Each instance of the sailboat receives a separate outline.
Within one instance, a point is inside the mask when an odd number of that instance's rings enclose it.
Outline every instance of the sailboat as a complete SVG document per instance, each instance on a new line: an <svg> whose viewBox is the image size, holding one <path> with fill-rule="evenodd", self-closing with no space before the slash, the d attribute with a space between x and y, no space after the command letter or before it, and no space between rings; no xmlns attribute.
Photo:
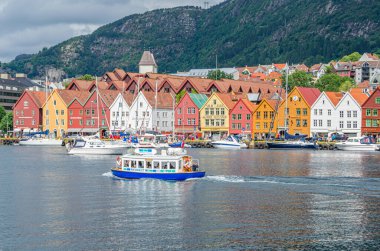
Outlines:
<svg viewBox="0 0 380 251"><path fill-rule="evenodd" d="M46 131L40 132L33 132L28 135L30 137L23 139L21 139L19 143L20 146L54 146L63 146L64 144L62 140L60 139L50 138L49 135L49 130L47 129ZM47 82L48 80L46 75L45 86L45 103L47 100Z"/></svg>
<svg viewBox="0 0 380 251"><path fill-rule="evenodd" d="M292 135L287 132L288 107L288 82L289 66L287 66L286 71L286 83L285 92L286 90L285 104L284 129L284 141L267 141L266 143L268 147L268 149L317 149L318 145L314 142L309 142L305 139L307 135ZM278 112L278 108L279 106L277 101L276 110L276 115ZM271 130L273 125L274 117L273 117L270 130Z"/></svg>

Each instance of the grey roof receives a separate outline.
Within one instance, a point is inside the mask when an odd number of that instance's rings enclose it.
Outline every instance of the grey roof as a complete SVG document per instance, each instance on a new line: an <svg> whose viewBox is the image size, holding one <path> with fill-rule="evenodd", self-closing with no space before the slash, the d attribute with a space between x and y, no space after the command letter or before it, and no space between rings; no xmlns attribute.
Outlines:
<svg viewBox="0 0 380 251"><path fill-rule="evenodd" d="M153 65L157 67L157 65L155 61L154 56L150 51L144 51L144 52L141 59L139 63L139 65Z"/></svg>
<svg viewBox="0 0 380 251"><path fill-rule="evenodd" d="M37 86L39 86L30 80L31 79L25 78L18 78L6 79L0 78L0 85L12 87L16 87L18 89L26 89L32 87Z"/></svg>
<svg viewBox="0 0 380 251"><path fill-rule="evenodd" d="M260 101L260 93L248 93L247 96L249 101L254 102Z"/></svg>

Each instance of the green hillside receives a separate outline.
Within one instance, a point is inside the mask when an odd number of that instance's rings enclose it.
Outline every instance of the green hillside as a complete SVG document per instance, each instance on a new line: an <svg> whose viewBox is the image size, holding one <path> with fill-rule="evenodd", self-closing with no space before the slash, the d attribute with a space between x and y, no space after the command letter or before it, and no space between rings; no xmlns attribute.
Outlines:
<svg viewBox="0 0 380 251"><path fill-rule="evenodd" d="M14 71L27 73L31 76L43 76L46 68L52 67L63 70L69 77L86 73L99 75L118 66L129 71L136 71L138 62L144 49L149 49L154 53L160 72L173 72L187 70L191 68L210 67L215 66L215 56L218 55L219 66L239 66L283 62L313 64L339 58L354 51L362 52L373 52L380 49L380 27L378 15L380 11L380 0L321 0L317 1L306 0L230 0L206 10L194 7L183 7L157 10L126 17L115 22L101 27L90 35L77 37L71 39L33 55L23 55L6 65Z"/></svg>

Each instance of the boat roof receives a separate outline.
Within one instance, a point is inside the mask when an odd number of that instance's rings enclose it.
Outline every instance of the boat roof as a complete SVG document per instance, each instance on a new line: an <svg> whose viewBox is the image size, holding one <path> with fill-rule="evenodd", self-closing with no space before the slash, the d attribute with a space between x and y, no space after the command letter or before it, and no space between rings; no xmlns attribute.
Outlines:
<svg viewBox="0 0 380 251"><path fill-rule="evenodd" d="M183 155L162 155L146 154L142 155L136 154L126 154L121 157L124 159L144 159L161 160L179 160L183 158L184 157L189 157L191 156Z"/></svg>

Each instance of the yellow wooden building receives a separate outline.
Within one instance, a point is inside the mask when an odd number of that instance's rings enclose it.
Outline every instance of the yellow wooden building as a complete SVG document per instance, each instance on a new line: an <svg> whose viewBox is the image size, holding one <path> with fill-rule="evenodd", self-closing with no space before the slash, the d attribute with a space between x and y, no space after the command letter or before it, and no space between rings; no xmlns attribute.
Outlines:
<svg viewBox="0 0 380 251"><path fill-rule="evenodd" d="M218 93L214 92L208 99L206 102L201 108L199 112L200 114L200 121L201 131L205 138L211 138L212 136L219 135L221 138L227 135L229 131L229 112L233 107L238 100L239 97L230 93L226 94Z"/></svg>
<svg viewBox="0 0 380 251"><path fill-rule="evenodd" d="M70 90L58 90L56 89L49 95L43 107L43 130L49 130L51 135L53 135L58 138L63 136L67 131L68 125L67 121L68 117L67 108L69 104L74 98L77 92Z"/></svg>
<svg viewBox="0 0 380 251"><path fill-rule="evenodd" d="M259 139L266 139L269 134L275 136L277 132L278 121L275 117L275 113L277 102L281 102L281 100L277 101L278 100L268 100L264 98L256 107L253 114L252 127L252 134L254 138ZM271 123L273 124L271 128Z"/></svg>
<svg viewBox="0 0 380 251"><path fill-rule="evenodd" d="M299 87L295 87L288 95L287 99L282 102L278 110L278 131L284 131L285 129L291 134L299 134L310 135L310 115L311 107L315 101L319 96L321 92L316 88ZM287 112L285 111L287 106Z"/></svg>

